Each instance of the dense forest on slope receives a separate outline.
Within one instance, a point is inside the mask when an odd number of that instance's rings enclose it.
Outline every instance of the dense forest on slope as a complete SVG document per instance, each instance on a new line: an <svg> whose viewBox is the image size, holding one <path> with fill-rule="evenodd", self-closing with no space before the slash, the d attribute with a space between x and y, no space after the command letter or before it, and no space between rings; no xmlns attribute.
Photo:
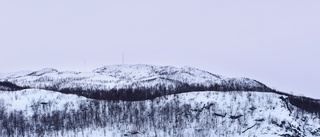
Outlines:
<svg viewBox="0 0 320 137"><path fill-rule="evenodd" d="M11 91L15 91L25 89L29 88L27 87L21 87L13 83L6 81L0 81L0 90Z"/></svg>
<svg viewBox="0 0 320 137"><path fill-rule="evenodd" d="M115 89L115 88L109 90L89 89L84 90L80 88L67 88L59 89L54 87L46 88L44 89L49 90L58 91L58 92L70 94L76 94L82 96L88 97L89 98L107 100L117 100L134 101L138 101L143 100L152 99L166 95L176 94L181 93L196 91L253 91L270 92L273 90L265 86L264 88L258 87L259 88L254 87L246 87L239 85L217 84L212 85L208 86L200 85L201 84L190 85L186 83L181 83L183 84L177 84L174 86L167 86L163 84L158 84L154 86L150 87L135 87L135 88L128 86L129 87Z"/></svg>

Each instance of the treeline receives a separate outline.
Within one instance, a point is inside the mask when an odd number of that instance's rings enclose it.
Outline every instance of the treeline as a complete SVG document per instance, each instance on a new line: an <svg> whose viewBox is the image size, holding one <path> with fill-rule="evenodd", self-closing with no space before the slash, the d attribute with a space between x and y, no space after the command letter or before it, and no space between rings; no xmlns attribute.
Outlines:
<svg viewBox="0 0 320 137"><path fill-rule="evenodd" d="M89 98L101 100L115 100L134 101L138 101L152 99L163 96L167 95L183 93L195 91L221 91L225 92L236 91L250 91L267 92L271 92L276 93L282 95L288 96L289 103L301 109L311 113L315 113L320 116L320 100L317 100L310 98L299 96L297 96L275 90L270 88L266 86L256 87L246 86L234 84L215 84L208 86L203 85L199 84L193 84L191 85L184 83L183 84L171 85L168 86L163 84L158 84L152 87L142 87L134 88L130 87L116 89L114 88L109 90L89 89L84 90L80 88L65 88L61 89L55 88L50 88L48 89L68 94L75 94L80 96L84 96Z"/></svg>
<svg viewBox="0 0 320 137"><path fill-rule="evenodd" d="M3 88L1 89L6 89L8 91L15 91L29 88L27 87L21 87L17 85L7 81L0 81L0 89Z"/></svg>
<svg viewBox="0 0 320 137"><path fill-rule="evenodd" d="M289 102L293 105L301 109L311 113L315 113L320 116L320 100L317 100L305 97L299 96L294 96L292 95L288 97Z"/></svg>
<svg viewBox="0 0 320 137"><path fill-rule="evenodd" d="M318 99L314 99L307 97L301 96L297 96L290 94L274 90L272 92L282 95L287 96L286 101L292 105L297 107L304 111L311 113L313 113L319 116L320 116L320 100Z"/></svg>
<svg viewBox="0 0 320 137"><path fill-rule="evenodd" d="M49 86L43 89L49 90L56 91L67 94L74 94L85 97L93 99L104 100L115 100L134 101L138 101L152 99L163 96L167 95L176 94L195 91L248 91L271 92L276 93L282 95L288 96L289 103L301 109L311 113L315 113L320 114L320 100L317 100L310 98L299 96L297 96L275 90L268 87L259 82L258 83L262 86L254 86L244 85L230 81L225 81L220 84L212 84L208 86L207 85L197 84L177 83L174 85L157 84L151 87L134 87L128 86L124 88L115 88L107 90L97 89L91 88L93 89L71 88L64 88L60 89L59 85ZM6 81L0 81L0 90L2 86L2 88L10 91L15 91L30 88L28 87L22 87L10 82Z"/></svg>
<svg viewBox="0 0 320 137"><path fill-rule="evenodd" d="M84 96L89 98L103 100L115 100L134 101L138 101L152 99L166 95L190 92L195 91L253 91L268 92L272 92L273 90L264 85L259 87L251 86L245 86L238 84L230 84L226 83L222 84L213 84L209 86L204 85L200 84L193 84L182 83L174 85L156 84L155 86L149 87L134 87L128 86L124 88L113 88L108 90L96 89L69 88L65 88L59 89L59 87L47 87L44 89L56 91L67 94L75 94L80 96Z"/></svg>
<svg viewBox="0 0 320 137"><path fill-rule="evenodd" d="M101 100L113 100L134 101L138 101L152 99L163 96L167 95L183 93L195 91L220 91L224 92L237 91L250 91L267 92L271 92L276 93L282 95L288 96L289 103L301 109L311 113L315 113L320 115L320 100L317 100L310 98L299 96L297 96L272 89L262 84L259 86L252 86L237 84L230 82L227 82L219 84L213 84L209 86L204 85L200 84L195 84L179 83L175 85L171 85L157 84L151 87L138 87L134 88L129 86L125 88L121 88L117 89L115 88L107 90L93 89L70 88L59 89L58 87L49 88L47 89L56 91L68 94L75 94L80 96L84 96L89 98Z"/></svg>
<svg viewBox="0 0 320 137"><path fill-rule="evenodd" d="M259 82L255 81L260 85L247 85L244 83L234 81L237 79L231 79L227 81L223 81L217 85L216 83L208 85L200 84L190 84L171 80L174 84L167 84L159 83L152 86L136 86L132 85L119 88L106 89L97 87L86 87L85 89L80 87L75 87L61 88L60 85L64 83L62 82L42 87L42 89L61 92L67 94L74 94L94 99L105 100L115 100L134 101L138 101L142 100L153 99L161 96L182 93L196 91L253 91L268 92L272 92L273 90ZM2 86L11 91L22 90L30 87L21 87L13 83L6 81L0 83L0 87ZM165 80L170 80L169 78Z"/></svg>

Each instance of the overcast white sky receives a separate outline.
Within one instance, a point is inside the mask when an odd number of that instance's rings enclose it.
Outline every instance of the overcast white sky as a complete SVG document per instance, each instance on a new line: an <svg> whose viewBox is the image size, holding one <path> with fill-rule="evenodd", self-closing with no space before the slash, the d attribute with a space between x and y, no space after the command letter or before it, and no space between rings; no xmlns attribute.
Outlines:
<svg viewBox="0 0 320 137"><path fill-rule="evenodd" d="M320 0L310 0L306 1L296 0L243 0L239 1L189 0L117 0L111 1L100 0L0 0L0 72L11 72L21 70L36 70L51 66L60 70L67 70L84 71L83 63L86 58L86 69L91 70L106 65L121 64L121 53L125 52L125 64L145 64L181 66L191 66L229 77L247 77L255 79L281 91L290 92L316 98L320 98L320 16Z"/></svg>

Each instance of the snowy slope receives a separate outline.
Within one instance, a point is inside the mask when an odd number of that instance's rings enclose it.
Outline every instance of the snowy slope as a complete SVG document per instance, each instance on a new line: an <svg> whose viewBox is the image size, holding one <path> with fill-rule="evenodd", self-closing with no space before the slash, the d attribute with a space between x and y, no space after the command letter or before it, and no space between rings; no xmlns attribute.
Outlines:
<svg viewBox="0 0 320 137"><path fill-rule="evenodd" d="M87 100L86 98L75 95L58 93L58 92L44 90L36 89L25 89L27 90L15 91L16 92L8 91L1 91L0 94L0 102L2 102L4 106L5 105L9 112L10 111L23 111L25 112L27 116L31 116L34 112L32 110L34 106L32 105L37 104L41 106L41 104L45 104L50 106L54 106L54 110L61 110L65 109L64 105L67 104L79 104L78 102L80 101ZM78 106L73 106L73 109L79 109Z"/></svg>
<svg viewBox="0 0 320 137"><path fill-rule="evenodd" d="M95 89L103 90L116 89L130 87L134 88L137 87L151 87L157 84L170 85L174 87L181 83L185 83L191 85L202 84L200 85L209 86L214 84L223 85L242 85L248 87L264 87L264 85L254 80L246 78L228 78L210 73L206 71L200 70L195 68L187 67L178 68L169 66L156 66L139 64L137 65L119 65L107 66L93 70L92 72L74 72L70 71L60 72L56 69L48 68L33 72L13 75L3 75L0 77L0 81L9 81L21 86L25 86L46 89L52 87L59 89L68 88Z"/></svg>
<svg viewBox="0 0 320 137"><path fill-rule="evenodd" d="M68 95L50 91L34 89L12 92L0 92L0 106L9 115L21 112L25 116L25 121L29 121L31 125L35 122L35 113L38 119L48 119L43 121L37 122L40 127L35 125L35 129L27 133L32 136L120 136L144 136L148 137L153 136L241 136L245 137L252 136L320 136L320 120L318 116L311 113L304 112L297 108L291 105L289 111L285 101L281 99L287 97L273 93L249 92L220 92L214 91L185 93L160 97L152 100L130 102L122 101L98 101L74 95ZM60 128L56 128L55 125L51 125L50 119L54 119L55 115L59 116L56 122ZM2 137L6 132L5 128L2 128ZM60 125L58 121L63 121ZM73 128L68 129L69 125ZM19 132L14 133L18 136ZM43 128L43 131L38 131ZM63 127L67 129L61 129Z"/></svg>

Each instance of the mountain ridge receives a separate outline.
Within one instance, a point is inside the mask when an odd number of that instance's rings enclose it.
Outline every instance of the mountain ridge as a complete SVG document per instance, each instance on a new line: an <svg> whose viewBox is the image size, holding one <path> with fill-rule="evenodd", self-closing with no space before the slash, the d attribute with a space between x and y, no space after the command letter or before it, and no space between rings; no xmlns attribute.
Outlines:
<svg viewBox="0 0 320 137"><path fill-rule="evenodd" d="M59 78L65 78L72 77L73 74L75 77L90 78L95 78L99 80L107 80L111 81L113 80L117 81L122 80L126 80L126 82L130 82L129 80L137 81L140 80L146 80L154 78L164 78L164 77L173 79L178 80L182 82L189 82L189 84L196 83L214 82L218 80L241 79L244 81L250 81L254 84L260 85L257 83L253 82L253 80L246 78L227 78L220 75L213 74L209 72L195 68L189 67L184 67L180 68L168 66L158 66L138 64L136 65L110 65L95 69L91 72L64 71L60 72L56 69L52 68L45 68L37 71L33 71L28 73L18 73L4 74L4 76L0 77L0 81L15 81L19 85L23 85L18 82L19 79L24 80L31 80L34 75L36 80L36 78L44 75L48 77ZM50 73L54 73L56 75L50 75ZM103 77L98 77L102 75Z"/></svg>
<svg viewBox="0 0 320 137"><path fill-rule="evenodd" d="M229 78L191 67L178 68L169 66L140 65L120 65L106 66L96 69L91 72L59 71L52 68L47 68L36 71L5 74L1 74L0 79L0 136L46 136L50 137L65 136L150 136L267 136L284 136L288 137L305 136L320 136L320 101L315 99L293 95L275 90L268 87L259 81L247 78Z"/></svg>
<svg viewBox="0 0 320 137"><path fill-rule="evenodd" d="M88 97L92 97L91 94L100 94L95 96L99 96L101 100L104 98L100 96L109 96L105 99L139 100L150 99L164 95L179 93L183 92L212 90L223 91L272 91L272 89L261 83L255 80L247 78L229 78L218 75L202 70L190 67L182 67L180 68L168 66L158 66L138 64L136 65L113 65L101 67L96 69L91 72L83 72L67 71L59 72L58 70L51 68L46 68L26 74L14 74L0 79L0 81L7 81L22 87L44 89L58 91L65 93L72 93ZM128 98L118 98L114 96L121 96L125 92L130 92L129 94L136 96L144 96L144 97L132 99Z"/></svg>

